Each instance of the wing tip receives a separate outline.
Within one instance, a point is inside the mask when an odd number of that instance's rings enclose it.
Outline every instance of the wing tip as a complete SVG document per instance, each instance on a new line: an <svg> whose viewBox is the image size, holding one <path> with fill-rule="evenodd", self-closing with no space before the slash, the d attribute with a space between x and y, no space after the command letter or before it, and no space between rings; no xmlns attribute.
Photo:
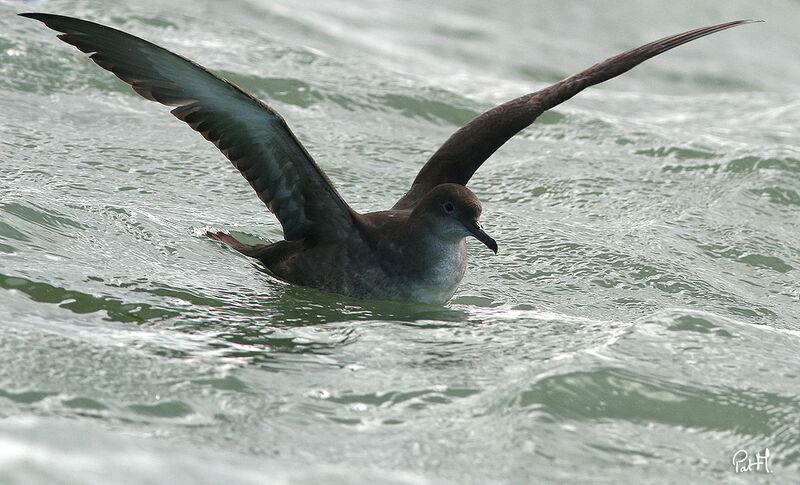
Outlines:
<svg viewBox="0 0 800 485"><path fill-rule="evenodd" d="M53 19L61 16L47 13L36 12L23 12L16 15L23 17L29 18L40 21L46 23L48 19Z"/></svg>
<svg viewBox="0 0 800 485"><path fill-rule="evenodd" d="M742 20L738 20L730 22L728 22L732 25L739 25L755 23L763 23L767 21L763 19L740 19Z"/></svg>
<svg viewBox="0 0 800 485"><path fill-rule="evenodd" d="M22 17L30 18L44 23L50 29L68 34L80 34L76 29L83 25L92 24L92 22L80 19L62 15L37 12L24 12L16 14Z"/></svg>
<svg viewBox="0 0 800 485"><path fill-rule="evenodd" d="M725 30L730 28L748 24L760 23L764 23L766 21L762 19L743 19L739 20L731 21L725 23L706 27L706 29L712 29L712 32L717 32L721 30Z"/></svg>

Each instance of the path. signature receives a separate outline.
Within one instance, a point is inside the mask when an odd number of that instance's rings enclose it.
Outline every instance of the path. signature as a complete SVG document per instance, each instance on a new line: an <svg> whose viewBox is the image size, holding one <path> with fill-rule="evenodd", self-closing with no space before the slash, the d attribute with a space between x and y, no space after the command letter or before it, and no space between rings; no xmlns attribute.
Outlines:
<svg viewBox="0 0 800 485"><path fill-rule="evenodd" d="M769 466L770 453L769 448L765 448L762 453L755 453L754 459L751 459L747 451L740 449L732 456L732 463L736 473L749 472L754 471L758 472L763 471L767 473L773 473Z"/></svg>

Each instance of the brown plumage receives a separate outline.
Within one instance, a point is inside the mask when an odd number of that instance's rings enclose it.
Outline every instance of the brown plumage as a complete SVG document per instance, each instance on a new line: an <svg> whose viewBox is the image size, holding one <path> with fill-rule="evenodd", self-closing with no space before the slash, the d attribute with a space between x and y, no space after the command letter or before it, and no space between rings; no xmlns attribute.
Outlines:
<svg viewBox="0 0 800 485"><path fill-rule="evenodd" d="M648 59L684 43L751 21L743 20L705 27L657 40L608 59L548 87L488 110L459 129L435 152L419 172L410 189L390 210L363 214L356 213L345 202L278 113L242 89L189 60L132 35L88 21L53 14L27 13L21 16L37 19L60 33L59 39L89 54L95 63L119 77L145 98L173 107L172 114L211 141L236 167L282 224L285 240L269 245L249 246L224 233L210 233L206 235L260 261L278 277L286 281L363 298L419 301L442 304L453 295L466 269L466 236L473 236L497 253L497 243L483 231L479 222L481 203L466 185L479 166L510 138L533 122L541 114L586 88L620 75Z"/></svg>

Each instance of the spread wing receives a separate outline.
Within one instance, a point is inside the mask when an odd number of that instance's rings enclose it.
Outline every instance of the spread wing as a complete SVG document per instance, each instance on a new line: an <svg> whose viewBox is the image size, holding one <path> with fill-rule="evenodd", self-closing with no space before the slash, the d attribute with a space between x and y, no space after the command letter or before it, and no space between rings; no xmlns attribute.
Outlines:
<svg viewBox="0 0 800 485"><path fill-rule="evenodd" d="M467 184L471 177L484 161L514 135L535 121L537 117L545 111L569 99L587 87L609 80L631 69L644 61L675 47L707 35L739 25L753 22L748 20L740 20L701 28L663 38L605 60L539 91L522 96L495 107L473 119L454 133L431 157L419 172L408 193L395 204L394 209L412 208L422 196L438 184L447 183Z"/></svg>
<svg viewBox="0 0 800 485"><path fill-rule="evenodd" d="M87 21L63 16L37 13L25 13L20 15L41 21L54 30L62 32L58 37L63 41L90 55L93 61L132 86L137 93L146 98L175 108L170 112L216 145L248 181L260 198L275 215L283 226L285 239L292 240L318 236L331 238L350 230L354 227L354 213L337 192L327 177L290 130L281 116L269 107L232 83L210 72L198 64L144 40L118 30Z"/></svg>

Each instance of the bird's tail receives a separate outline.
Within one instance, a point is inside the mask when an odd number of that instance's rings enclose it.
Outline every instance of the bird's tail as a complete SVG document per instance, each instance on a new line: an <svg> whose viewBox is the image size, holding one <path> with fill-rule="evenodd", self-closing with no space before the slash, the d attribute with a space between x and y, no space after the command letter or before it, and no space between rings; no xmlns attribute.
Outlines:
<svg viewBox="0 0 800 485"><path fill-rule="evenodd" d="M247 256L258 259L268 245L249 245L242 243L230 235L222 232L211 232L209 231L204 234L211 239L225 243L233 249Z"/></svg>

